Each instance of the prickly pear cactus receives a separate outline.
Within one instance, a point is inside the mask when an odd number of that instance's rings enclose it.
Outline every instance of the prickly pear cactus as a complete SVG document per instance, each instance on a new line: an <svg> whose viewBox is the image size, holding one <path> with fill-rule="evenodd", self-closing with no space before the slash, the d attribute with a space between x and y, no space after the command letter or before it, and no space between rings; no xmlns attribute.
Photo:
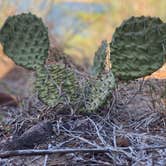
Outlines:
<svg viewBox="0 0 166 166"><path fill-rule="evenodd" d="M79 102L79 94L80 96L79 86L75 76L75 74L72 70L72 69L67 68L66 69L64 65L55 65L51 64L53 65L48 65L44 67L42 66L38 67L37 70L36 74L35 91L37 91L39 98L46 104L50 106L56 106L57 104L61 104L65 105L70 104L75 104L78 100Z"/></svg>
<svg viewBox="0 0 166 166"><path fill-rule="evenodd" d="M29 69L33 69L38 65L43 65L46 59L48 54L49 44L48 34L47 29L43 23L41 19L30 13L26 14L22 14L14 16L8 17L8 18L5 22L0 31L0 41L3 45L4 51L11 59L15 61L16 64L20 65Z"/></svg>
<svg viewBox="0 0 166 166"><path fill-rule="evenodd" d="M105 64L107 53L107 42L103 41L101 46L96 53L92 73L96 76L94 81L89 75L83 76L80 72L76 72L76 70L72 69L72 65L65 64L69 62L64 56L61 56L60 59L54 59L65 63L45 64L48 53L49 46L49 42L47 29L44 25L41 19L37 18L36 16L29 13L30 14L22 14L14 16L8 18L3 26L0 31L0 41L4 47L4 51L9 57L15 61L15 63L29 69L33 69L36 70L36 75L35 86L34 90L37 92L39 99L49 106L55 106L59 104L66 106L68 105L76 107L85 108L90 111L94 111L103 105L106 101L107 97L109 97L115 84L114 76L111 71L105 74L103 72L105 69ZM99 76L100 74L100 78L96 78ZM83 86L87 84L87 87Z"/></svg>
<svg viewBox="0 0 166 166"><path fill-rule="evenodd" d="M103 106L103 103L104 105L107 99L111 94L112 91L115 86L115 79L113 74L112 71L109 71L109 72L101 76L101 78L96 80L94 84L93 83L89 90L89 93L87 93L85 106L88 111L94 111Z"/></svg>
<svg viewBox="0 0 166 166"><path fill-rule="evenodd" d="M106 58L108 54L108 46L107 41L102 41L101 45L95 53L94 59L93 61L93 65L91 71L92 75L94 76L98 76L105 70L106 64Z"/></svg>
<svg viewBox="0 0 166 166"><path fill-rule="evenodd" d="M110 44L111 53L110 51L110 57L112 65L112 70L115 76L122 80L130 80L134 79L148 75L152 73L158 69L164 64L165 60L164 55L166 54L166 50L164 48L165 45L164 40L161 40L163 35L160 31L160 26L165 32L166 26L159 18L151 17L147 17L141 16L143 17L132 17L125 21L116 29Z"/></svg>

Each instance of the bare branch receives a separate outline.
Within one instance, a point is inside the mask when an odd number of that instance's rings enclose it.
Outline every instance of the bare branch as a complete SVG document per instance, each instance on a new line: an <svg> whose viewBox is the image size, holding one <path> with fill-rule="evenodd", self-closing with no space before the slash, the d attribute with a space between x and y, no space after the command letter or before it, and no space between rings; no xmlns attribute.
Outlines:
<svg viewBox="0 0 166 166"><path fill-rule="evenodd" d="M8 151L0 152L0 158L7 158L17 156L27 156L40 155L57 154L62 153L60 154L70 153L74 153L78 152L83 153L93 152L98 153L107 153L109 152L122 153L129 157L125 152L124 150L129 150L129 148L114 148L110 147L106 148L99 147L101 148L85 148L79 149L81 148L77 148L69 149L71 148L61 149L55 149L39 150L35 150L31 149L27 150L18 150ZM145 150L162 149L166 149L166 146L147 146L149 147L141 148L136 147L135 150Z"/></svg>
<svg viewBox="0 0 166 166"><path fill-rule="evenodd" d="M18 150L8 151L0 152L0 158L7 158L17 156L26 156L41 155L62 153L64 154L67 153L71 153L80 152L84 153L93 152L98 153L105 152L109 152L109 148L97 148L85 149L87 148L83 149L73 149L67 148L69 149L59 149L51 150L53 149L49 150L50 149L44 150L35 150L31 149L27 150Z"/></svg>

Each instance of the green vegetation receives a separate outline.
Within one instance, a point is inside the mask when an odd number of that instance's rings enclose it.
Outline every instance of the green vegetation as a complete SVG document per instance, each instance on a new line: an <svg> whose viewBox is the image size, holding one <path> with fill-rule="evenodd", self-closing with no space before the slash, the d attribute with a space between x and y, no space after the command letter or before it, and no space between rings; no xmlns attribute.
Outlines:
<svg viewBox="0 0 166 166"><path fill-rule="evenodd" d="M93 59L93 64L91 72L93 76L100 76L105 69L107 64L106 63L106 58L108 55L108 46L107 41L102 41L101 45L95 53L94 60Z"/></svg>
<svg viewBox="0 0 166 166"><path fill-rule="evenodd" d="M154 72L162 66L165 62L165 57L166 51L164 47L165 43L163 35L164 35L166 27L159 18L151 17L145 17L132 17L125 21L116 29L111 42L110 45L111 50L110 54L110 58L112 63L112 70L116 77L122 80L130 80L146 76Z"/></svg>
<svg viewBox="0 0 166 166"><path fill-rule="evenodd" d="M112 71L109 71L108 73L101 75L102 76L98 79L96 79L94 86L92 83L91 87L90 92L86 97L86 109L91 111L96 110L97 110L106 104L108 98L112 96L112 91L115 87L115 79L113 74Z"/></svg>
<svg viewBox="0 0 166 166"><path fill-rule="evenodd" d="M126 21L123 22L121 26L117 28L113 36L113 38L110 44L112 65L112 70L106 69L107 66L106 61L108 58L108 46L106 41L103 41L100 46L95 55L94 62L91 70L93 75L89 75L85 78L81 78L79 77L81 73L63 64L58 64L58 63L49 65L44 63L46 58L48 58L48 51L49 45L48 34L44 25L39 18L29 13L30 14L23 14L9 17L0 31L0 40L4 46L4 50L16 63L28 68L33 68L36 72L36 81L34 86L39 98L46 104L53 107L59 104L71 106L72 109L79 105L81 110L85 109L87 111L95 111L102 107L106 103L108 98L112 96L112 91L115 86L115 80L114 75L124 80L130 80L150 74L162 66L165 61L164 57L165 53L165 28L166 24L162 22L159 18L145 17L132 17ZM25 31L27 35L24 36Z"/></svg>
<svg viewBox="0 0 166 166"><path fill-rule="evenodd" d="M23 14L15 16L9 17L8 17L0 31L0 42L2 43L4 52L19 65L29 69L35 69L35 67L39 65L43 65L47 57L47 53L49 48L49 42L47 29L44 25L41 19L39 19L35 16L30 13L28 14Z"/></svg>
<svg viewBox="0 0 166 166"><path fill-rule="evenodd" d="M24 14L13 16L8 18L0 31L0 40L3 44L5 53L15 61L15 63L29 69L34 69L36 72L36 79L34 88L37 93L39 98L46 104L53 107L59 104L65 105L69 105L74 107L78 104L83 105L88 111L92 111L96 110L103 104L110 93L115 84L114 79L112 72L110 72L100 78L95 78L96 80L95 82L89 75L89 85L87 85L90 89L88 95L84 94L87 88L86 86L81 85L81 81L76 75L75 71L71 68L66 67L65 64L56 64L46 65L45 60L48 56L49 43L47 30L41 20L37 17L29 13L30 14ZM98 67L96 66L102 66L96 73L97 75L103 72L105 67L104 62L107 56L106 51L107 43L103 41L101 48L97 52L97 56L92 71ZM97 63L98 58L101 60ZM88 86L92 84L93 81L93 86Z"/></svg>
<svg viewBox="0 0 166 166"><path fill-rule="evenodd" d="M52 65L43 66L39 66L37 70L36 75L35 89L37 92L40 99L45 103L50 106L54 106L60 104L68 105L71 104L73 105L80 101L80 92L81 94L80 88L75 76L74 71L70 68L66 68L65 65L61 64L61 65L56 64L52 64Z"/></svg>

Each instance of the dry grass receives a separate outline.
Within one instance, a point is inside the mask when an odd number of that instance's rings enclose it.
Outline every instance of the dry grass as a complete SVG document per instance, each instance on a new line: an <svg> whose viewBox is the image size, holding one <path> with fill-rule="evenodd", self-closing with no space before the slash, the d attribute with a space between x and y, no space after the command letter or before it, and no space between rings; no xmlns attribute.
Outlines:
<svg viewBox="0 0 166 166"><path fill-rule="evenodd" d="M48 119L52 121L54 129L54 133L49 143L35 148L54 148L52 149L61 148L101 148L105 147L110 148L110 153L71 153L64 155L55 155L31 157L12 157L14 158L0 160L1 165L15 165L45 165L72 165L122 165L164 165L166 162L165 158L166 150L165 144L166 144L165 126L166 118L164 98L162 98L166 83L166 80L158 79L148 79L145 82L141 80L132 82L126 84L120 83L114 93L108 109L102 110L97 114L93 113L85 114L77 114L71 115L70 112L66 112L56 113L56 109L47 109L38 101L32 96L23 100L18 108L6 107L2 107L1 110L4 116L0 126L1 134L0 136L3 141L12 136L16 136L21 134L27 129L40 121Z"/></svg>

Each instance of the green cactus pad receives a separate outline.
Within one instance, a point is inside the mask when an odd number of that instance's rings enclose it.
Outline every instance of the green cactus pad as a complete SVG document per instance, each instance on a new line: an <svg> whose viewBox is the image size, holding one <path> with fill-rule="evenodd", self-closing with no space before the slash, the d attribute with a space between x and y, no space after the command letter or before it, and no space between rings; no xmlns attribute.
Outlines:
<svg viewBox="0 0 166 166"><path fill-rule="evenodd" d="M93 61L93 65L91 71L92 75L95 76L99 76L104 70L106 66L106 58L108 54L108 48L107 50L108 46L107 41L102 41L101 45L95 53L94 59Z"/></svg>
<svg viewBox="0 0 166 166"><path fill-rule="evenodd" d="M48 53L49 44L48 33L47 29L44 25L41 19L30 13L26 14L22 14L14 16L8 17L8 18L5 22L0 31L0 42L2 43L4 51L16 64L20 65L29 69L35 69L35 66L39 65L43 65L47 57Z"/></svg>
<svg viewBox="0 0 166 166"><path fill-rule="evenodd" d="M79 86L77 81L73 70L69 68L67 68L63 65L53 64L52 65L48 65L44 67L40 66L37 69L36 76L35 91L37 91L39 98L42 101L46 104L50 106L55 106L58 104L64 104L62 105L69 104L75 104L78 100L79 102L79 94L80 96Z"/></svg>
<svg viewBox="0 0 166 166"><path fill-rule="evenodd" d="M87 93L86 98L86 102L85 106L88 111L94 111L103 106L103 105L106 101L109 96L110 96L112 91L115 86L115 79L113 74L112 71L110 71L107 73L102 75L101 78L96 80L94 84L92 82L91 89L89 89L89 93Z"/></svg>
<svg viewBox="0 0 166 166"><path fill-rule="evenodd" d="M147 17L141 16L143 17L132 17L125 21L116 29L110 44L111 53L110 51L110 57L112 65L112 70L115 76L122 80L130 80L146 76L154 72L158 69L164 64L166 51L164 48L165 44L161 39L163 34L160 32L160 27L162 27L161 29L166 29L166 27L159 18L151 17Z"/></svg>

